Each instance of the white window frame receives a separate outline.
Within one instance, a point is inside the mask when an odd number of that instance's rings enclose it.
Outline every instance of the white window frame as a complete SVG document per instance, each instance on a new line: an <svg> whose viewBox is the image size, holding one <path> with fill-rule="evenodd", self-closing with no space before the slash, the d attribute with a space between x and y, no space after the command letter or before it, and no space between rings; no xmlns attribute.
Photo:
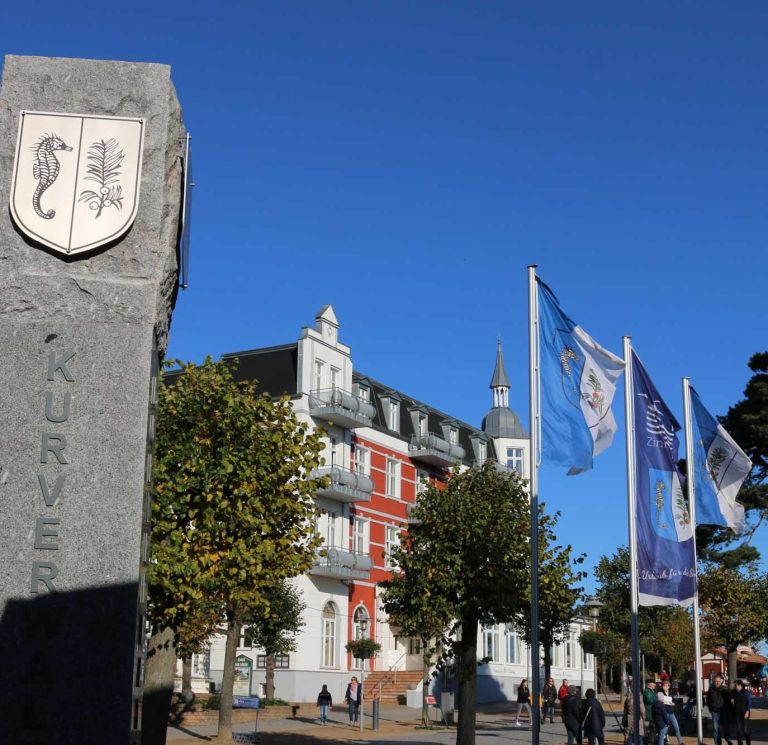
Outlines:
<svg viewBox="0 0 768 745"><path fill-rule="evenodd" d="M521 656L520 651L520 642L518 633L512 626L508 624L505 633L505 651L507 664L518 664Z"/></svg>
<svg viewBox="0 0 768 745"><path fill-rule="evenodd" d="M321 635L321 667L326 668L338 668L337 651L338 621L339 615L335 606L332 602L328 602L324 607L321 616L321 622L322 626ZM333 615L332 617L326 617L326 611L330 611Z"/></svg>
<svg viewBox="0 0 768 745"><path fill-rule="evenodd" d="M355 472L366 476L370 476L370 457L371 453L369 449L356 443L354 453L354 468Z"/></svg>
<svg viewBox="0 0 768 745"><path fill-rule="evenodd" d="M317 392L323 388L325 362L317 357L314 361L313 382L312 391Z"/></svg>
<svg viewBox="0 0 768 745"><path fill-rule="evenodd" d="M450 444L454 444L454 445L458 444L458 436L459 434L458 429L451 427L449 430L449 440Z"/></svg>
<svg viewBox="0 0 768 745"><path fill-rule="evenodd" d="M506 464L508 469L515 471L519 474L523 476L524 453L524 449L517 447L507 447L507 455Z"/></svg>
<svg viewBox="0 0 768 745"><path fill-rule="evenodd" d="M330 388L333 389L340 388L340 383L339 385L341 371L338 367L330 366Z"/></svg>
<svg viewBox="0 0 768 745"><path fill-rule="evenodd" d="M393 399L389 399L388 424L388 428L393 431L399 432L400 417L399 412L399 402Z"/></svg>
<svg viewBox="0 0 768 745"><path fill-rule="evenodd" d="M416 470L415 491L416 495L423 493L427 490L429 482L429 472L422 470Z"/></svg>
<svg viewBox="0 0 768 745"><path fill-rule="evenodd" d="M325 511L325 515L327 523L326 528L326 546L329 548L344 548L336 543L337 535L337 528L336 523L337 515L335 511Z"/></svg>
<svg viewBox="0 0 768 745"><path fill-rule="evenodd" d="M565 668L571 669L575 667L575 662L576 658L575 651L575 635L573 631L570 631L565 641Z"/></svg>
<svg viewBox="0 0 768 745"><path fill-rule="evenodd" d="M489 658L494 662L499 662L499 650L498 646L499 638L497 626L485 626L483 629L483 658Z"/></svg>
<svg viewBox="0 0 768 745"><path fill-rule="evenodd" d="M479 465L483 465L487 459L487 444L481 440L478 444L478 461Z"/></svg>
<svg viewBox="0 0 768 745"><path fill-rule="evenodd" d="M400 498L400 490L401 472L400 461L394 458L387 458L385 468L385 474L386 478L385 491L386 496L396 498Z"/></svg>
<svg viewBox="0 0 768 745"><path fill-rule="evenodd" d="M385 562L385 567L389 569L397 569L398 566L393 557L393 549L400 546L400 531L398 527L393 525L385 525L385 550L384 554Z"/></svg>
<svg viewBox="0 0 768 745"><path fill-rule="evenodd" d="M368 519L356 516L353 523L353 536L352 534L353 544L352 548L353 553L365 555L369 554L370 550L369 535L370 537L370 522Z"/></svg>
<svg viewBox="0 0 768 745"><path fill-rule="evenodd" d="M367 386L363 386L358 384L357 389L357 393L356 394L359 399L366 402L370 402L370 390Z"/></svg>

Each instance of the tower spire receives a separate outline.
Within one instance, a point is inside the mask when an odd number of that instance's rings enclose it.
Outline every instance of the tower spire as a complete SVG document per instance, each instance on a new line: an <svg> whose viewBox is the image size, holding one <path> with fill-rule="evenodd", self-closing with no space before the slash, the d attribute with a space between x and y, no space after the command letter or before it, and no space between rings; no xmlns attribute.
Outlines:
<svg viewBox="0 0 768 745"><path fill-rule="evenodd" d="M508 407L508 393L511 386L504 364L502 350L501 336L499 335L497 343L497 353L494 371L490 386L493 392L493 407Z"/></svg>

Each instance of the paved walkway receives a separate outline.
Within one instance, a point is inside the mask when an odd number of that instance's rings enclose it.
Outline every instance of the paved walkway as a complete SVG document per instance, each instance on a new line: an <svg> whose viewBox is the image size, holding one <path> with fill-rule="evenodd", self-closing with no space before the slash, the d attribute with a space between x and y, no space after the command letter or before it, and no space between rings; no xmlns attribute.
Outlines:
<svg viewBox="0 0 768 745"><path fill-rule="evenodd" d="M366 728L362 736L358 728L349 727L345 712L340 708L333 711L331 722L323 728L316 719L294 718L259 721L259 742L263 745L352 745L374 741L378 745L394 745L407 742L412 745L452 745L456 738L455 727L445 728L437 725L430 731L421 726L421 710L392 705L381 707L379 731L370 730L370 718L366 717ZM515 727L514 704L504 703L491 705L480 705L477 717L477 745L525 745L531 742L531 732L529 726ZM168 729L168 742L174 745L201 745L215 736L216 726L177 727ZM751 729L753 743L768 743L768 710L755 710ZM564 745L566 739L564 726L556 719L554 724L544 723L539 741L551 745ZM623 737L611 713L606 711L606 745L623 745ZM254 730L253 724L234 725L235 732L251 734ZM696 745L696 737L686 736L683 745ZM711 737L705 737L705 743L712 744Z"/></svg>

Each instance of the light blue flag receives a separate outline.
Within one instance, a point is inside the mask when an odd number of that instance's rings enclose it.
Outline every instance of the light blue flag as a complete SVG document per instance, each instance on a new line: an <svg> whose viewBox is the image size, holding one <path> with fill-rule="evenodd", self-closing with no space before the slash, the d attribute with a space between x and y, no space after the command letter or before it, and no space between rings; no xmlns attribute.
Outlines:
<svg viewBox="0 0 768 745"><path fill-rule="evenodd" d="M696 518L697 524L724 525L740 533L745 528L745 512L743 506L736 502L736 497L743 482L752 469L752 462L727 432L704 407L694 389L690 387L694 446Z"/></svg>
<svg viewBox="0 0 768 745"><path fill-rule="evenodd" d="M600 346L565 314L551 290L537 278L538 288L541 419L541 463L569 467L569 476L592 468L594 457L609 448L618 429L611 408L617 382L626 365L623 360Z"/></svg>

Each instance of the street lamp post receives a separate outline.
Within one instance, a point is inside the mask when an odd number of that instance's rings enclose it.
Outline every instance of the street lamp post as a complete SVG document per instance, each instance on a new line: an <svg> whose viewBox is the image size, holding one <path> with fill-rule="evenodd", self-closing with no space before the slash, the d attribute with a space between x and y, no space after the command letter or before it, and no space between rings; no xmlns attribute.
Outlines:
<svg viewBox="0 0 768 745"><path fill-rule="evenodd" d="M365 666L366 662L364 658L361 661L361 675L360 698L360 710L359 714L360 720L360 732L363 733L364 729L364 698ZM359 621L359 626L361 634L361 638L365 638L365 634L368 627L368 620L364 618Z"/></svg>
<svg viewBox="0 0 768 745"><path fill-rule="evenodd" d="M595 597L593 596L588 598L585 604L589 616L593 621L593 631L596 632L598 619L599 619L600 611L604 604ZM598 654L595 654L596 659L595 672L597 680L596 681L596 688L599 684L599 664L600 658Z"/></svg>

